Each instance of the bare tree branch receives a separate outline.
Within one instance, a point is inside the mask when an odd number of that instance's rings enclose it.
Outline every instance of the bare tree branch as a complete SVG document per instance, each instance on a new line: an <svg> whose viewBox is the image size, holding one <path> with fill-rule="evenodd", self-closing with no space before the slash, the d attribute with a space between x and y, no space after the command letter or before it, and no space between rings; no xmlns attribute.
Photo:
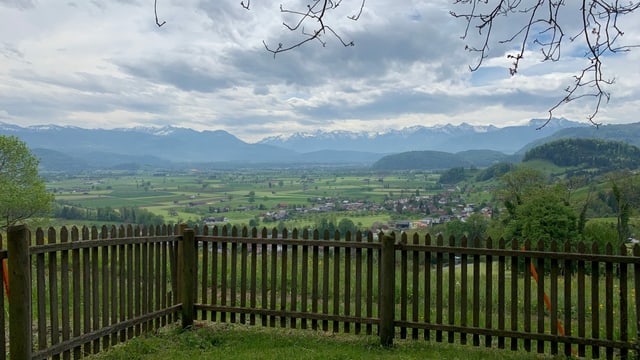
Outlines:
<svg viewBox="0 0 640 360"><path fill-rule="evenodd" d="M159 21L157 11L157 0L154 0L154 6L155 20L156 24L158 27L162 27L166 22L167 21L163 21L161 24Z"/></svg>
<svg viewBox="0 0 640 360"><path fill-rule="evenodd" d="M323 46L327 45L325 38L327 34L331 34L334 38L338 39L343 46L354 46L354 41L346 42L327 22L327 17L340 5L342 0L315 0L307 5L305 11L290 9L280 5L280 12L292 15L298 19L293 23L283 22L283 26L288 30L293 32L298 31L303 35L303 39L289 45L279 43L277 47L271 47L263 40L263 44L266 50L272 53L274 57L279 53L291 50L301 46L313 40L317 40ZM355 21L359 19L365 4L365 0L362 1L357 15L349 16L348 18ZM313 30L307 31L303 25L311 22Z"/></svg>
<svg viewBox="0 0 640 360"><path fill-rule="evenodd" d="M465 45L465 49L480 56L478 61L469 67L471 71L477 71L489 56L490 44L517 43L517 50L506 55L512 62L508 72L513 76L518 73L520 64L527 50L537 47L542 55L542 61L558 62L561 57L561 46L567 42L579 41L585 47L585 56L589 63L573 77L573 83L565 88L565 96L548 109L549 116L543 127L552 119L554 112L562 105L581 98L592 97L596 99L592 111L586 118L594 125L599 126L594 120L603 102L609 102L610 95L606 88L616 81L603 75L603 57L629 50L640 45L619 45L619 40L625 34L618 25L618 20L621 16L630 14L640 9L640 0L627 0L623 3L618 0L582 0L580 10L582 25L578 33L566 38L559 13L566 7L565 0L452 0L454 5L466 7L466 11L462 13L450 12L452 16L462 19L467 23L461 39L469 39L472 35L472 29L476 30L480 40L480 46ZM327 43L327 37L334 37L344 46L355 46L353 41L346 42L331 26L331 16L343 0L309 0L305 9L293 9L280 5L280 12L290 16L295 20L283 22L283 27L292 32L300 32L303 38L290 44L279 43L275 48L263 40L264 48L274 55L300 47L316 39L324 47ZM514 30L505 39L494 39L494 26L507 16L524 16L522 26ZM357 13L346 18L356 21L361 17L366 1L361 0ZM157 27L161 27L165 22L160 23L157 13L157 0L153 0ZM250 0L241 0L240 5L245 9L250 10Z"/></svg>
<svg viewBox="0 0 640 360"><path fill-rule="evenodd" d="M508 38L497 40L500 44L518 42L518 50L506 56L514 61L509 69L512 76L518 73L518 67L527 49L537 46L542 54L542 61L558 61L561 56L561 45L566 42L565 33L559 22L559 14L566 4L564 0L536 0L532 3L521 0L502 0L491 3L487 0L454 0L454 5L470 6L470 11L460 14L451 11L452 16L466 20L466 28L461 38L466 39L470 37L470 28L476 28L481 39L481 45L477 47L466 45L466 50L480 54L478 62L470 67L471 71L477 71L489 54L489 44L494 42L493 26L502 18L507 16L526 15L528 20ZM573 84L565 88L566 95L548 110L549 118L541 127L546 126L551 119L554 111L564 104L585 97L592 97L596 99L593 110L586 118L595 126L601 125L594 120L603 102L610 100L610 94L605 87L614 83L614 79L605 77L603 73L602 64L604 56L627 51L639 45L618 45L618 40L624 33L618 26L618 20L620 16L632 13L640 8L640 1L630 1L625 2L600 0L583 0L580 9L582 21L582 29L574 36L567 39L571 42L581 39L586 51L585 56L589 63L574 78Z"/></svg>

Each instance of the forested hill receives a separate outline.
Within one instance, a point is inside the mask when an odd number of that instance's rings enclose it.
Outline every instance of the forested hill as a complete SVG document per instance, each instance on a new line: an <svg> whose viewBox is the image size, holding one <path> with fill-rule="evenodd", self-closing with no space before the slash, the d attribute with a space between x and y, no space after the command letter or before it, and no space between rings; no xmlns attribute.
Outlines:
<svg viewBox="0 0 640 360"><path fill-rule="evenodd" d="M605 171L624 169L633 169L640 168L640 148L623 142L595 139L563 139L550 142L536 147L526 152L522 161L527 161L539 159L549 161L559 166L576 166L594 168L598 168Z"/></svg>
<svg viewBox="0 0 640 360"><path fill-rule="evenodd" d="M460 157L455 154L437 151L411 151L385 156L372 165L372 169L383 170L395 170L418 169L448 169L454 167L469 167L471 163Z"/></svg>

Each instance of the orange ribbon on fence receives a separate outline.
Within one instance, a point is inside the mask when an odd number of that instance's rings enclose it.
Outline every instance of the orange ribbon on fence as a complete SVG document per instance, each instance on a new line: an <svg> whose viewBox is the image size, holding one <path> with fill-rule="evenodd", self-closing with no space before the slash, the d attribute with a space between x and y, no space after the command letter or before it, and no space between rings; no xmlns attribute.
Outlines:
<svg viewBox="0 0 640 360"><path fill-rule="evenodd" d="M530 262L530 270L533 277L537 285L538 284L539 284L538 278L538 274L536 270L535 266L533 262ZM545 290L543 293L544 297L544 301L547 308L550 313L552 309L552 308L550 300ZM556 324L558 331L561 336L565 336L565 332L560 320L557 320L557 324ZM577 354L573 348L571 348L571 351L574 356L577 356ZM522 251L526 250L526 249L523 245L521 249Z"/></svg>

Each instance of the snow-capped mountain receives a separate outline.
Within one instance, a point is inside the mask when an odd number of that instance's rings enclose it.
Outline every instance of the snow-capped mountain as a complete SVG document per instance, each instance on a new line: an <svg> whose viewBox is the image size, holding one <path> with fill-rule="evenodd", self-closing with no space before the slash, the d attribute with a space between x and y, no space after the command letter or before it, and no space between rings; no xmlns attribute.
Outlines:
<svg viewBox="0 0 640 360"><path fill-rule="evenodd" d="M342 150L388 153L422 150L433 150L453 152L475 149L485 149L513 153L517 151L529 142L548 136L560 129L587 125L563 119L553 119L545 126L537 130L547 119L532 119L527 125L498 128L492 125L475 126L465 123L458 125L414 126L401 129L373 132L325 131L318 131L310 133L299 133L265 138L258 143L271 145L299 151Z"/></svg>

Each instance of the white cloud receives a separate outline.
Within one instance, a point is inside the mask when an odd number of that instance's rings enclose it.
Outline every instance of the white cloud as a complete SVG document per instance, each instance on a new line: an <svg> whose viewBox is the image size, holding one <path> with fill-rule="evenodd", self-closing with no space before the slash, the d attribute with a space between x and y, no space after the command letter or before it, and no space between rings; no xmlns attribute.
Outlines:
<svg viewBox="0 0 640 360"><path fill-rule="evenodd" d="M475 59L463 47L464 22L447 14L452 5L449 0L396 2L369 0L358 22L345 18L358 12L360 1L345 1L327 21L345 41L354 41L355 47L344 47L334 37L326 37L326 47L315 41L275 58L263 48L263 40L272 47L280 41L286 45L301 39L299 34L285 30L278 3L253 1L251 11L244 10L237 1L164 0L158 2L158 17L167 24L158 29L150 2L132 1L91 2L0 0L0 120L23 125L49 123L87 127L161 126L170 124L198 129L222 129L249 141L280 133L321 129L354 131L452 123L510 125L546 115L546 110L562 97L573 76L585 63L578 45L566 43L562 62L542 62L536 48L526 52L517 76L509 76L507 55L515 46L494 44L483 68L471 74L468 69ZM633 122L640 95L640 49L607 58L607 73L617 79L610 103L600 111L602 122ZM625 43L640 43L640 18L637 13L623 20ZM561 108L556 114L583 121L587 113L585 101ZM498 38L506 36L516 18L505 18L494 30ZM568 7L563 15L568 19L567 36L576 28ZM300 1L287 1L282 4L293 8L305 5Z"/></svg>

